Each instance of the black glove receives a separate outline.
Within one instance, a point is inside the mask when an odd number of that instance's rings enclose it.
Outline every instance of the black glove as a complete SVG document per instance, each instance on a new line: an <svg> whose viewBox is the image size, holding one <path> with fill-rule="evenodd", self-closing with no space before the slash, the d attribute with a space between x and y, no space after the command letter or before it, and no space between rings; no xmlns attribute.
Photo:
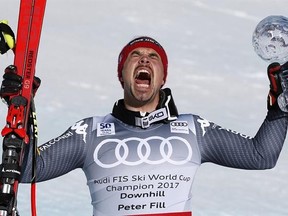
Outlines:
<svg viewBox="0 0 288 216"><path fill-rule="evenodd" d="M267 73L268 71L268 76L270 83L270 89L267 100L267 106L268 110L272 110L279 109L279 107L277 101L278 96L283 92L282 86L283 85L287 86L288 82L288 62L284 63L286 64L280 65L279 63L275 62L276 63L272 63L268 66ZM282 85L281 84L282 81Z"/></svg>
<svg viewBox="0 0 288 216"><path fill-rule="evenodd" d="M22 84L23 80L22 77L17 74L17 67L13 65L9 65L5 70L5 72L3 76L3 79L0 91L0 97L3 98L9 105L9 97L11 96L19 95L22 88ZM33 90L32 92L34 97L36 93L36 92L39 87L41 83L41 80L37 77L35 75L33 82Z"/></svg>

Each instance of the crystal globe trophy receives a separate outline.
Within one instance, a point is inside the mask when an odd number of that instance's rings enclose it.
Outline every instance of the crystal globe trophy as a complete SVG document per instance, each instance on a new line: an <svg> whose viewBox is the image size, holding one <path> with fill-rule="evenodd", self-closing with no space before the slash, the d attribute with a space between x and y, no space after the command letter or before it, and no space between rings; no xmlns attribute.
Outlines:
<svg viewBox="0 0 288 216"><path fill-rule="evenodd" d="M252 39L252 43L255 51L259 57L269 63L276 62L282 64L288 61L288 18L283 16L268 16L259 22L255 29L253 33ZM288 113L288 71L284 71L280 75L280 80L283 92L277 99L278 104L281 110Z"/></svg>

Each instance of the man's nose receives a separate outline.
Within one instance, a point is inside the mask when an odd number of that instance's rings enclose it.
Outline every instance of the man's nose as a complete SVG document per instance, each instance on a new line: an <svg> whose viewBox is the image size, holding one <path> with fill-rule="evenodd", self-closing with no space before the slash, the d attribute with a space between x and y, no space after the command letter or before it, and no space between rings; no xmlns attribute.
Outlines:
<svg viewBox="0 0 288 216"><path fill-rule="evenodd" d="M143 56L139 59L139 64L145 64L143 65L150 64L150 62L148 56L145 55Z"/></svg>

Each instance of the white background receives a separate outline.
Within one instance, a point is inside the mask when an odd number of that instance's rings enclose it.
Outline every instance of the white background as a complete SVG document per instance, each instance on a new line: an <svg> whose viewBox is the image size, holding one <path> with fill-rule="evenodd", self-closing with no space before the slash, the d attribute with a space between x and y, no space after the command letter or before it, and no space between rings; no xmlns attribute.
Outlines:
<svg viewBox="0 0 288 216"><path fill-rule="evenodd" d="M224 127L252 136L256 133L266 114L266 99L269 87L266 71L267 64L256 55L251 44L251 36L258 22L269 15L287 15L288 0L145 0L48 0L37 64L37 74L43 81L36 98L40 144L59 135L77 120L93 115L103 115L110 112L115 101L122 96L122 89L117 79L116 72L118 55L123 46L135 36L144 35L152 36L162 44L168 54L169 61L167 86L172 89L179 112L197 114ZM194 216L262 215L288 216L287 202L288 194L288 159L286 142L275 169L263 171L249 171L226 168L211 164L202 164L194 183ZM77 170L57 179L38 184L38 215L92 215L92 208L85 178L81 170ZM8 19L16 33L17 25L19 0L1 0L0 19ZM21 216L30 215L29 186L21 185L19 191L19 208ZM13 62L13 54L11 52L0 57L0 71ZM0 104L0 125L4 126L7 109L5 105Z"/></svg>

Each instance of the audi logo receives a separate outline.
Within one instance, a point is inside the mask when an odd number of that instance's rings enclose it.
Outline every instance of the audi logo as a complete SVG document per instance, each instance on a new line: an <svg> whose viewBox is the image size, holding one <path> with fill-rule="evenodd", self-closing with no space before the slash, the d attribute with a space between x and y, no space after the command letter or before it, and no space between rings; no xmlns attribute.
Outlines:
<svg viewBox="0 0 288 216"><path fill-rule="evenodd" d="M192 148L187 140L183 138L177 136L173 136L165 138L158 136L154 136L143 139L136 137L132 137L121 140L119 139L106 139L99 143L100 144L96 147L93 155L95 163L104 168L112 168L122 164L130 166L135 166L144 163L155 165L161 164L167 162L174 165L181 165L186 163L191 160L192 156ZM109 146L117 146L112 150L115 151L115 158L111 159L111 162L101 161L101 157L102 153L99 153L101 149L104 151L106 151L102 149ZM154 141L159 142L159 150L160 156L156 159L149 159L152 152L150 144ZM181 152L181 156L185 155L185 158L182 160L177 160L171 156L173 156L174 149L176 145L172 145L171 141L176 142L177 146L184 148L185 150ZM128 160L129 152L131 151L132 145L127 144L132 141L136 144L136 149L131 154L135 154L136 160Z"/></svg>
<svg viewBox="0 0 288 216"><path fill-rule="evenodd" d="M171 122L170 125L172 126L183 127L187 127L188 125L189 124L185 121L174 121L176 122Z"/></svg>

